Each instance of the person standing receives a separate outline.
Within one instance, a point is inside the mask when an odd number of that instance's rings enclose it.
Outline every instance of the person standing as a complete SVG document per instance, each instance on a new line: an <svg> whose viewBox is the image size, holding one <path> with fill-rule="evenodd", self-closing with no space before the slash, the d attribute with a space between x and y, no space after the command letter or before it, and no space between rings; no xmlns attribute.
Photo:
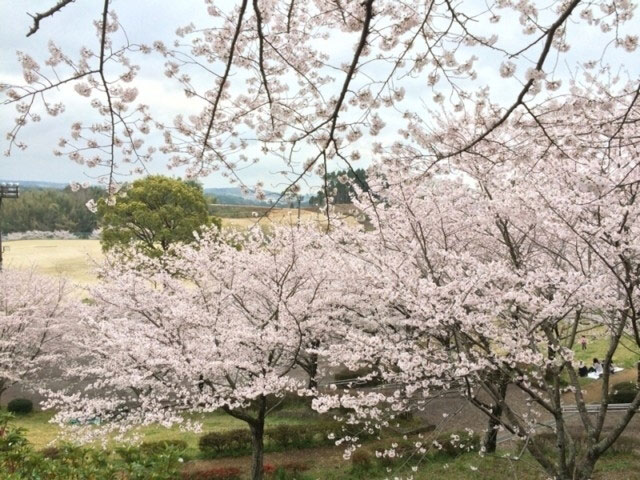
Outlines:
<svg viewBox="0 0 640 480"><path fill-rule="evenodd" d="M583 334L580 339L580 343L582 348L582 350L586 350L587 346L587 340L585 336Z"/></svg>

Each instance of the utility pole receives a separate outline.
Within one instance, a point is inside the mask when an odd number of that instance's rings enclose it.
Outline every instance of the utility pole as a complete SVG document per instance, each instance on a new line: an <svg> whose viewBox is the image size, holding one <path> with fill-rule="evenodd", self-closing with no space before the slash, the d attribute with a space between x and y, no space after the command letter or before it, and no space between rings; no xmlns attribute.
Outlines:
<svg viewBox="0 0 640 480"><path fill-rule="evenodd" d="M1 214L2 210L2 200L5 198L19 198L19 184L15 183L2 183L0 186L0 271L2 271L3 265L3 258L4 248L2 244L2 224L1 220L2 218Z"/></svg>

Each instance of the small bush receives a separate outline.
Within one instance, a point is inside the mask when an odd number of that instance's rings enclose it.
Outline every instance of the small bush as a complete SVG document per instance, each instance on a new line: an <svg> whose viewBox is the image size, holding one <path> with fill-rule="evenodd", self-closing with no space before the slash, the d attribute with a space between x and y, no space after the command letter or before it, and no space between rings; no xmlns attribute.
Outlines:
<svg viewBox="0 0 640 480"><path fill-rule="evenodd" d="M621 382L613 385L609 398L609 403L631 403L634 399L638 391L638 388L635 382Z"/></svg>
<svg viewBox="0 0 640 480"><path fill-rule="evenodd" d="M270 428L266 431L266 435L269 440L271 449L285 450L293 448L308 448L323 444L322 435L318 427L309 425L280 425Z"/></svg>
<svg viewBox="0 0 640 480"><path fill-rule="evenodd" d="M242 470L235 467L210 467L193 471L185 472L182 475L183 480L240 480L242 477Z"/></svg>
<svg viewBox="0 0 640 480"><path fill-rule="evenodd" d="M267 463L266 462L263 466L263 473L267 475L267 476L275 474L276 470L277 470L275 465Z"/></svg>
<svg viewBox="0 0 640 480"><path fill-rule="evenodd" d="M292 447L294 443L298 443L297 434L295 427L288 425L279 425L279 426L271 428L265 432L271 446L284 450Z"/></svg>
<svg viewBox="0 0 640 480"><path fill-rule="evenodd" d="M173 449L178 451L182 451L188 449L188 445L186 441L178 439L172 440L164 440L149 442L145 442L140 445L140 449L142 453L150 455L159 454L164 452L169 449Z"/></svg>
<svg viewBox="0 0 640 480"><path fill-rule="evenodd" d="M352 470L356 472L366 472L370 470L373 466L374 462L374 456L370 451L366 449L360 448L354 452L351 456Z"/></svg>
<svg viewBox="0 0 640 480"><path fill-rule="evenodd" d="M215 458L223 456L235 456L249 454L252 448L251 443L251 435L249 429L237 429L221 432L210 432L202 436L199 441L199 446L200 450L206 458Z"/></svg>
<svg viewBox="0 0 640 480"><path fill-rule="evenodd" d="M23 398L17 398L10 401L7 406L7 410L12 413L18 415L30 414L33 410L33 403L31 400Z"/></svg>
<svg viewBox="0 0 640 480"><path fill-rule="evenodd" d="M50 459L56 459L60 457L61 456L61 452L60 448L54 446L50 446L40 450L40 454L45 458Z"/></svg>

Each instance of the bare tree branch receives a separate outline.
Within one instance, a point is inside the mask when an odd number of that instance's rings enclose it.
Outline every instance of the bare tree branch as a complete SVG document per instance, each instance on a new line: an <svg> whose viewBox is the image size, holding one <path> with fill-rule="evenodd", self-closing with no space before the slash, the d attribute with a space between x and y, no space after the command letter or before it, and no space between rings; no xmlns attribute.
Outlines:
<svg viewBox="0 0 640 480"><path fill-rule="evenodd" d="M74 2L76 0L60 0L57 4L48 10L44 12L33 15L29 14L28 15L33 18L33 24L29 31L26 35L28 37L32 35L38 31L40 25L40 21L46 18L51 16L61 10L67 5Z"/></svg>

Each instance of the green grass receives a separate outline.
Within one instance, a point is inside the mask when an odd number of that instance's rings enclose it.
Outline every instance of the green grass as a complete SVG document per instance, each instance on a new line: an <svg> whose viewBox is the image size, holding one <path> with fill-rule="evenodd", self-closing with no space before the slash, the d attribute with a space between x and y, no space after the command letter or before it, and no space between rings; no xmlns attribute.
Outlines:
<svg viewBox="0 0 640 480"><path fill-rule="evenodd" d="M49 412L34 412L28 415L16 416L12 423L21 428L25 429L27 439L37 448L43 448L60 437L65 430L56 424L49 422L53 415ZM197 450L199 437L203 434L183 430L177 425L170 428L166 428L159 425L151 425L134 429L131 433L139 433L145 441L173 440L178 439L186 441L190 449ZM242 428L248 428L245 422L236 419L222 412L216 412L200 415L191 415L190 419L199 421L202 425L202 432L226 430ZM312 422L313 419L299 418L295 416L274 416L267 418L267 425L292 424L302 424Z"/></svg>
<svg viewBox="0 0 640 480"><path fill-rule="evenodd" d="M591 366L593 358L597 358L601 360L605 357L609 346L609 341L599 329L595 329L591 335L586 337L588 341L586 350L583 351L579 343L574 347L577 359L583 361L587 366ZM640 355L637 348L633 349L633 344L627 340L623 339L613 357L613 363L617 366L625 368L634 368L640 359Z"/></svg>

